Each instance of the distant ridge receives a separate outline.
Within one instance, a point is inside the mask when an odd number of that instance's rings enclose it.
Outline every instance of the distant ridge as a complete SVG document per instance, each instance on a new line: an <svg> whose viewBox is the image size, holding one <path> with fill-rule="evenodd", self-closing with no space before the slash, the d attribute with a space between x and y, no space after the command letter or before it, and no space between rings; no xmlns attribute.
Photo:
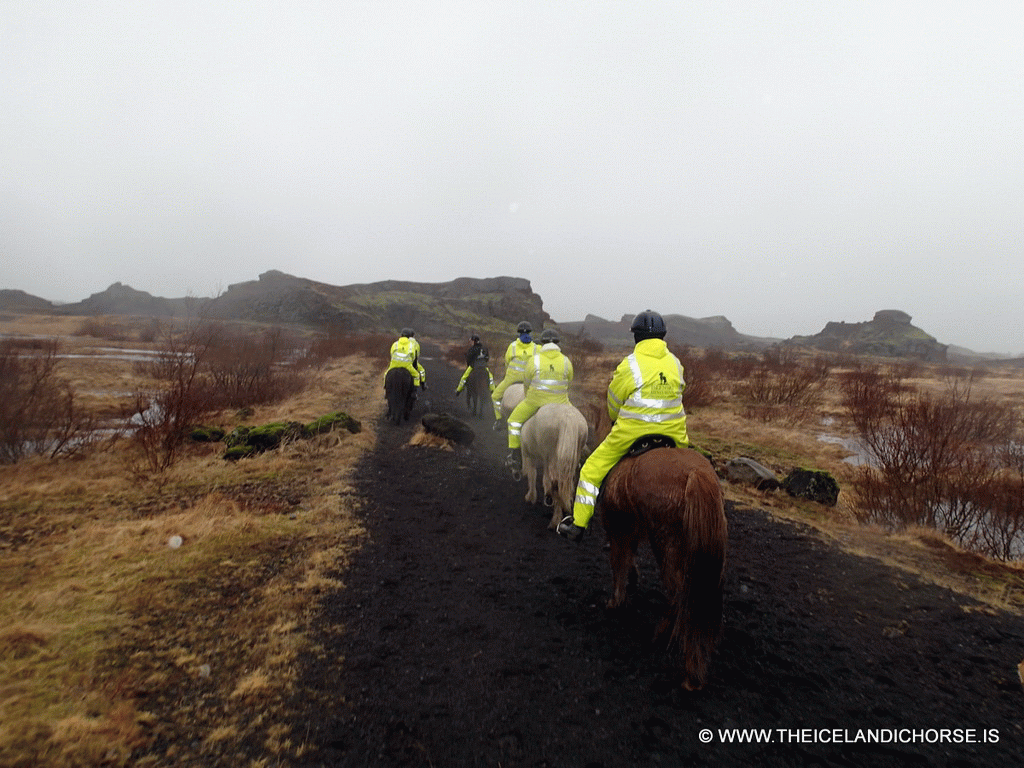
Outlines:
<svg viewBox="0 0 1024 768"><path fill-rule="evenodd" d="M704 348L711 347L735 351L759 351L780 343L781 339L762 338L739 334L727 318L720 316L697 319L675 314L663 315L666 324L668 340L675 343ZM560 323L558 327L566 333L586 335L611 348L633 347L633 337L629 330L633 316L625 315L617 321L609 321L589 313L583 321Z"/></svg>
<svg viewBox="0 0 1024 768"><path fill-rule="evenodd" d="M117 282L77 303L59 305L17 289L0 289L0 312L76 315L128 315L183 318L200 316L223 320L395 334L403 327L413 327L420 336L463 339L473 330L493 342L512 338L516 323L526 319L537 329L556 325L565 335L589 336L612 350L631 347L630 315L610 321L589 313L583 320L556 323L544 309L542 298L534 292L528 279L518 277L460 278L439 284L391 280L373 283L336 286L271 270L258 275L258 279L230 285L224 293L212 298L161 298ZM758 352L776 345L833 353L958 362L964 364L1006 360L996 355L981 355L962 348L945 346L913 324L910 314L890 309L877 311L872 320L858 323L830 322L818 334L781 339L750 336L739 333L725 316L694 318L676 314L664 315L670 340L676 344L733 351Z"/></svg>

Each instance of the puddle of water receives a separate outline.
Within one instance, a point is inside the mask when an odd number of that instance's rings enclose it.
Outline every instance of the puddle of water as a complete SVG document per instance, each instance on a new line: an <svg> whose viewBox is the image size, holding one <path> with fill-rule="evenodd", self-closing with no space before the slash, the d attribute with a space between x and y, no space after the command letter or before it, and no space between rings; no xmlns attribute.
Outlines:
<svg viewBox="0 0 1024 768"><path fill-rule="evenodd" d="M858 438L852 437L849 438L826 434L820 434L816 437L819 441L840 446L847 450L851 454L843 459L844 462L856 466L870 465L872 462L870 453L862 446Z"/></svg>

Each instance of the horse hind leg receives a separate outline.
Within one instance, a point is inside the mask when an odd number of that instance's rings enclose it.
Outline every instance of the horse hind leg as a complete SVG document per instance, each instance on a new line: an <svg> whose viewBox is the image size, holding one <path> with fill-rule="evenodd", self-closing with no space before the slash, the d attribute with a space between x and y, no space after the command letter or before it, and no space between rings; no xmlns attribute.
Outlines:
<svg viewBox="0 0 1024 768"><path fill-rule="evenodd" d="M631 591L635 588L638 578L638 572L635 562L638 544L638 539L635 523L631 526L627 524L618 530L606 528L610 544L609 554L613 583L612 595L607 604L607 608L612 609L620 607L625 604ZM627 522L624 515L620 515L623 523Z"/></svg>
<svg viewBox="0 0 1024 768"><path fill-rule="evenodd" d="M536 482L537 478L537 466L530 454L520 449L522 458L522 474L526 478L528 488L525 500L528 504L533 505L537 502Z"/></svg>

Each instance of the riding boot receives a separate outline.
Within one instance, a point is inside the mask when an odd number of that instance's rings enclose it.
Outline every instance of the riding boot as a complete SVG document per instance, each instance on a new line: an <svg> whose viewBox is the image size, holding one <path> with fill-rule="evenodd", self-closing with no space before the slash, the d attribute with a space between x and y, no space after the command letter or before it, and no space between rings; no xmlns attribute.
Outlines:
<svg viewBox="0 0 1024 768"><path fill-rule="evenodd" d="M517 449L510 449L505 461L505 466L511 469L515 473L521 473L522 469L521 452Z"/></svg>
<svg viewBox="0 0 1024 768"><path fill-rule="evenodd" d="M567 516L557 525L557 533L562 536L576 543L580 542L587 528L577 526L573 521L572 516Z"/></svg>

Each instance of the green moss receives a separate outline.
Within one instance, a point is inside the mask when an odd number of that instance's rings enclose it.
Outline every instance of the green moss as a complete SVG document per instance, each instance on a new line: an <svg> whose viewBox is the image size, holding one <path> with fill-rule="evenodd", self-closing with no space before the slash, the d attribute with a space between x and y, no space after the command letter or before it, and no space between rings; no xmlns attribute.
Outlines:
<svg viewBox="0 0 1024 768"><path fill-rule="evenodd" d="M343 428L352 433L359 433L361 430L361 423L349 415L341 411L337 411L322 416L306 425L306 429L313 435L326 433L338 428Z"/></svg>
<svg viewBox="0 0 1024 768"><path fill-rule="evenodd" d="M284 422L274 422L253 427L239 426L223 439L227 449L223 457L228 460L236 460L276 448L284 442L307 439L317 434L323 434L339 428L345 429L352 433L361 432L361 422L340 410L322 416L307 424L294 421Z"/></svg>
<svg viewBox="0 0 1024 768"><path fill-rule="evenodd" d="M250 429L246 438L246 443L260 450L268 450L278 447L282 441L309 438L310 434L305 425L298 422L273 422Z"/></svg>
<svg viewBox="0 0 1024 768"><path fill-rule="evenodd" d="M193 428L190 434L190 439L196 442L220 442L225 436L225 430L219 427L210 427L201 425Z"/></svg>
<svg viewBox="0 0 1024 768"><path fill-rule="evenodd" d="M237 445L227 449L223 455L223 459L230 461L236 461L240 459L249 457L259 452L253 446L245 445Z"/></svg>

